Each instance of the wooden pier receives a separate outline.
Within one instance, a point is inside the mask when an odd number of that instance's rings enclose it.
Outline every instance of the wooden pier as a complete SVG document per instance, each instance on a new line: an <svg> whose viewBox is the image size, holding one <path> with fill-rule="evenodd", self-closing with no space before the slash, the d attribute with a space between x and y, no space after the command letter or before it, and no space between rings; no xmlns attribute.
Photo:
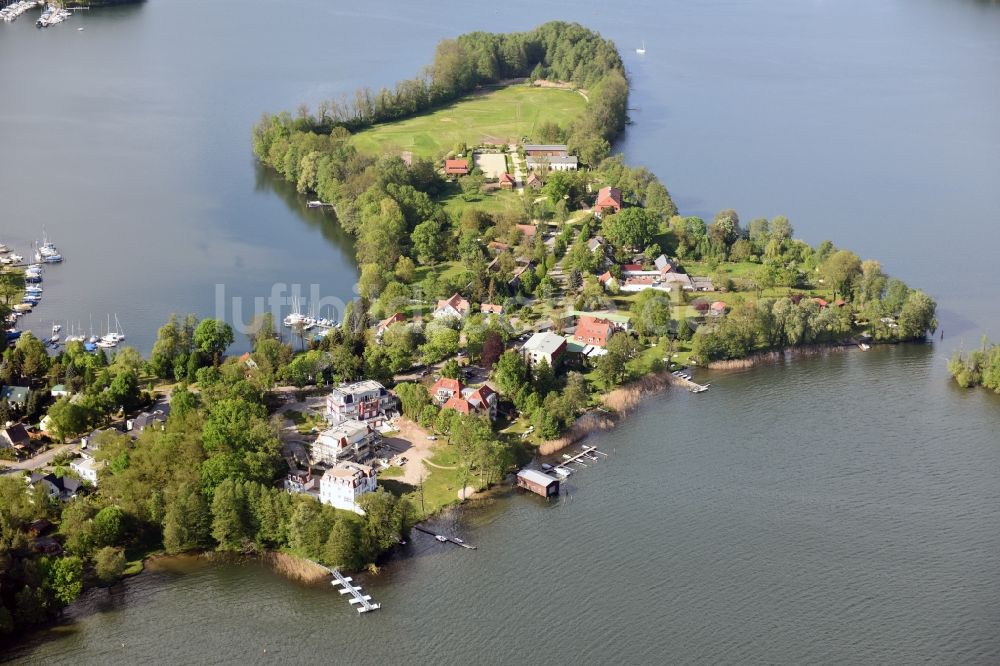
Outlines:
<svg viewBox="0 0 1000 666"><path fill-rule="evenodd" d="M341 595L348 594L352 595L350 602L351 605L358 604L356 608L359 614L379 609L382 605L372 602L371 596L363 594L362 587L353 585L352 578L344 576L336 569L328 567L312 560L308 560L313 564L326 570L332 574L335 579L330 583L334 586L340 586L339 592Z"/></svg>
<svg viewBox="0 0 1000 666"><path fill-rule="evenodd" d="M567 467L571 464L576 464L584 467L589 466L581 461L582 457L594 462L597 460L597 455L607 457L606 453L599 451L596 447L590 446L584 446L579 453L573 455L563 454L564 461L552 466L553 470L561 469L569 471L573 468Z"/></svg>
<svg viewBox="0 0 1000 666"><path fill-rule="evenodd" d="M471 550L477 550L476 546L468 544L461 540L456 538L438 534L419 525L413 525L416 530L432 536L439 541L443 543L447 542Z"/></svg>
<svg viewBox="0 0 1000 666"><path fill-rule="evenodd" d="M674 382L685 388L692 393L700 393L708 391L710 384L701 385L691 380L676 374L672 375Z"/></svg>

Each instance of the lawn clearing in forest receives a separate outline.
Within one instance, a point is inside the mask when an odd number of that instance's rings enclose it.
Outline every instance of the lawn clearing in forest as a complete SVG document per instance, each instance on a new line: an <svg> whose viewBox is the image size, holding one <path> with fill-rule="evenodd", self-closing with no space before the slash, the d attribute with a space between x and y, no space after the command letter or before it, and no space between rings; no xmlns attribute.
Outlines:
<svg viewBox="0 0 1000 666"><path fill-rule="evenodd" d="M488 140L519 141L523 136L532 137L537 124L548 121L567 127L584 109L587 101L574 90L539 88L523 85L514 85L486 92L473 93L441 108L396 122L379 124L355 134L352 141L360 151L380 154L410 151L416 157L433 158L442 156L461 142L473 147Z"/></svg>

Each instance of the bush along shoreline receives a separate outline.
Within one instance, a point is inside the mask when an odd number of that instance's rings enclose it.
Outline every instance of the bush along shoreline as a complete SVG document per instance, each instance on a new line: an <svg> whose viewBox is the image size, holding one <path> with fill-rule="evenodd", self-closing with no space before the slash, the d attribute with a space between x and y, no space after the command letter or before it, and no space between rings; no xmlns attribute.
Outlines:
<svg viewBox="0 0 1000 666"><path fill-rule="evenodd" d="M962 388L983 387L1000 395L1000 344L992 344L984 337L981 348L967 353L956 351L950 360L948 366L949 372L958 384Z"/></svg>

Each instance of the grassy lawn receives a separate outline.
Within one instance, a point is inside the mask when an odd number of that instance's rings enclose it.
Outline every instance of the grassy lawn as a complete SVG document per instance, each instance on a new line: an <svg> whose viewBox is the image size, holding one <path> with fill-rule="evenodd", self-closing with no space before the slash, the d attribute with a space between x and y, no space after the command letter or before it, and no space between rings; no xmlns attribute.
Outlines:
<svg viewBox="0 0 1000 666"><path fill-rule="evenodd" d="M681 263L684 269L689 275L702 276L711 276L721 273L726 275L734 279L749 278L760 266L760 264L749 262L721 262L714 270L709 266L707 262L683 260Z"/></svg>
<svg viewBox="0 0 1000 666"><path fill-rule="evenodd" d="M580 94L570 90L536 88L527 86L512 86L489 92L470 95L439 109L397 122L382 124L358 133L351 139L360 151L375 153L383 153L408 150L418 157L437 157L451 150L458 143L474 144L505 142L532 135L537 124L551 120L565 127L585 108L586 102Z"/></svg>
<svg viewBox="0 0 1000 666"><path fill-rule="evenodd" d="M295 424L296 430L301 434L309 434L314 428L323 429L325 426L325 420L321 415L315 414L306 414L293 410L284 410L283 415Z"/></svg>
<svg viewBox="0 0 1000 666"><path fill-rule="evenodd" d="M379 479L387 479L398 478L404 474L404 468L396 466L392 466L390 467L379 471L378 474Z"/></svg>
<svg viewBox="0 0 1000 666"><path fill-rule="evenodd" d="M473 195L468 202L463 197L460 186L456 183L450 183L447 191L436 199L453 218L458 218L466 208L474 208L489 213L496 213L506 211L523 211L523 204L520 195L510 190L499 190L495 192Z"/></svg>

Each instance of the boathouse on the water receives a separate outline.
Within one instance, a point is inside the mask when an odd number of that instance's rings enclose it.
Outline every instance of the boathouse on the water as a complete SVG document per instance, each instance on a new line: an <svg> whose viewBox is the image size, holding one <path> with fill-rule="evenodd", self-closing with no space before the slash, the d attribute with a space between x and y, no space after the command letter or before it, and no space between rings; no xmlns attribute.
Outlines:
<svg viewBox="0 0 1000 666"><path fill-rule="evenodd" d="M517 473L517 485L543 497L547 497L554 496L559 494L559 480L555 478L536 470L528 469L523 469Z"/></svg>

